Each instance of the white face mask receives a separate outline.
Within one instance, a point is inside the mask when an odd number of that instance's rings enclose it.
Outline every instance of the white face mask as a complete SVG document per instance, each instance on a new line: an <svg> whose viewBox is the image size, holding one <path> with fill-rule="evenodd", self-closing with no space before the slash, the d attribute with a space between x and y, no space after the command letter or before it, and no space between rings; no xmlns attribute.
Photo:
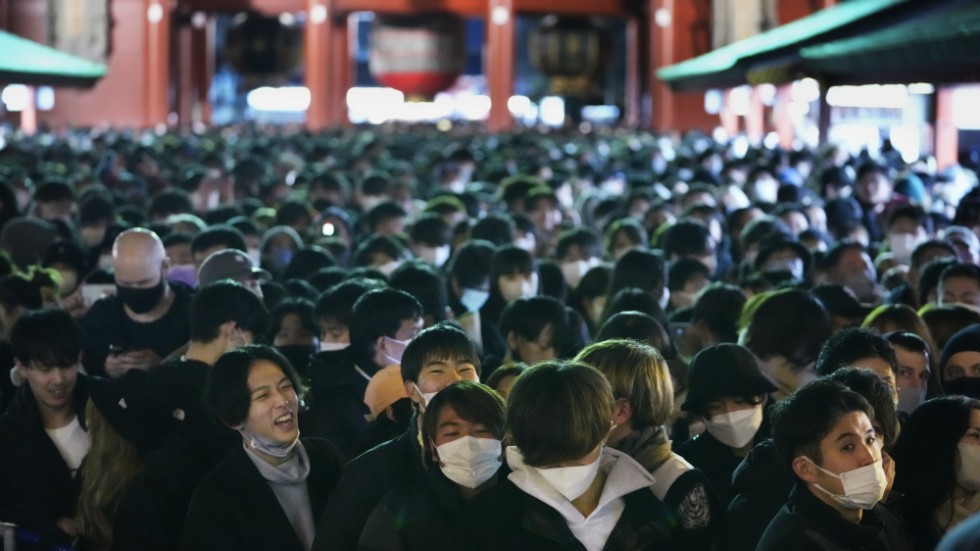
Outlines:
<svg viewBox="0 0 980 551"><path fill-rule="evenodd" d="M488 481L495 475L502 463L502 445L500 440L488 438L479 438L471 436L465 436L458 439L436 447L438 454L440 468L445 476L457 484L469 488L476 488Z"/></svg>
<svg viewBox="0 0 980 551"><path fill-rule="evenodd" d="M683 291L676 291L671 293L672 301L677 308L690 307L694 305L696 295Z"/></svg>
<svg viewBox="0 0 980 551"><path fill-rule="evenodd" d="M906 265L910 264L912 253L916 247L920 244L922 240L919 235L907 233L890 233L888 237L889 248L894 255L897 262Z"/></svg>
<svg viewBox="0 0 980 551"><path fill-rule="evenodd" d="M899 399L898 410L910 414L920 405L925 401L927 389L923 388L905 388L899 387L898 392Z"/></svg>
<svg viewBox="0 0 980 551"><path fill-rule="evenodd" d="M374 269L376 269L382 273L387 277L390 277L393 272L401 265L401 262L397 260L393 260L389 262L378 266L373 266Z"/></svg>
<svg viewBox="0 0 980 551"><path fill-rule="evenodd" d="M581 280L591 267L595 266L599 262L595 259L589 260L581 260L561 263L561 268L564 278L568 284L570 289L575 289Z"/></svg>
<svg viewBox="0 0 980 551"><path fill-rule="evenodd" d="M877 502L881 500L885 493L887 482L881 460L869 465L845 472L838 475L820 467L810 459L804 456L816 468L827 475L841 480L844 492L843 496L835 494L817 484L812 484L816 488L827 495L838 504L848 509L872 509Z"/></svg>
<svg viewBox="0 0 980 551"><path fill-rule="evenodd" d="M384 338L385 346L385 350L381 351L383 358L384 356L385 365L393 365L401 363L402 356L407 346L411 341L411 339L405 340L399 340L385 336Z"/></svg>
<svg viewBox="0 0 980 551"><path fill-rule="evenodd" d="M524 236L515 238L513 242L515 246L533 254L535 253L536 249L536 240L534 234L527 234Z"/></svg>
<svg viewBox="0 0 980 551"><path fill-rule="evenodd" d="M798 258L785 258L787 259L774 260L768 261L762 271L768 273L777 272L790 272L795 279L803 280L803 261Z"/></svg>
<svg viewBox="0 0 980 551"><path fill-rule="evenodd" d="M710 420L705 418L705 423L707 431L720 442L732 448L742 448L751 442L761 425L763 418L763 413L761 404L749 409L741 410L713 416Z"/></svg>
<svg viewBox="0 0 980 551"><path fill-rule="evenodd" d="M248 248L247 254L252 261L254 266L259 266L261 263L261 250L257 248Z"/></svg>
<svg viewBox="0 0 980 551"><path fill-rule="evenodd" d="M586 465L545 469L538 468L537 471L548 484L569 501L573 501L588 490L598 473L602 454L600 453L594 462Z"/></svg>
<svg viewBox="0 0 980 551"><path fill-rule="evenodd" d="M337 351L346 349L350 346L349 342L345 343L341 342L327 342L321 341L319 347L319 351Z"/></svg>
<svg viewBox="0 0 980 551"><path fill-rule="evenodd" d="M460 298L460 302L464 305L468 312L476 312L480 310L489 298L489 292L481 290L468 288L464 288L463 292Z"/></svg>
<svg viewBox="0 0 980 551"><path fill-rule="evenodd" d="M498 284L502 298L508 303L524 297L531 297L537 295L538 285L537 274L531 274L530 278L521 278L518 280L510 279L512 280L499 279Z"/></svg>
<svg viewBox="0 0 980 551"><path fill-rule="evenodd" d="M666 312L667 308L670 303L670 299L671 295L670 290L664 286L662 294L659 300L659 305L662 311Z"/></svg>
<svg viewBox="0 0 980 551"><path fill-rule="evenodd" d="M422 397L424 404L426 408L431 401L438 392L438 391L430 393L423 393L416 383L412 383L418 393ZM421 439L421 432L419 436Z"/></svg>
<svg viewBox="0 0 980 551"><path fill-rule="evenodd" d="M442 245L444 246L435 247L421 246L417 247L418 256L427 262L437 267L441 267L448 259L450 255L450 249L449 245Z"/></svg>
<svg viewBox="0 0 980 551"><path fill-rule="evenodd" d="M980 490L980 446L964 443L958 443L959 461L956 474L957 484L969 491L974 492Z"/></svg>

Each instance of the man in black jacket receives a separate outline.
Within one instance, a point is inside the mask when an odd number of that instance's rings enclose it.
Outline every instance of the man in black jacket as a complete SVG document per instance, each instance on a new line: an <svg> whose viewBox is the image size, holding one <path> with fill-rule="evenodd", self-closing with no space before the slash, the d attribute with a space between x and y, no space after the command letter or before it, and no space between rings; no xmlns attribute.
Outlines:
<svg viewBox="0 0 980 551"><path fill-rule="evenodd" d="M413 420L404 434L361 455L347 465L320 519L313 550L357 550L362 531L371 513L386 493L397 486L411 484L413 476L426 470L419 468L422 458L418 420ZM459 380L479 381L480 362L474 345L463 331L451 325L440 324L420 332L407 347L402 358L401 370L406 392L421 416L429 400L442 389Z"/></svg>
<svg viewBox="0 0 980 551"><path fill-rule="evenodd" d="M4 443L0 457L0 520L15 523L40 538L39 549L69 543L78 533L72 518L80 486L76 473L90 446L82 417L87 397L85 377L77 374L82 345L80 330L66 311L45 310L25 313L13 327L10 337L17 370L24 379L7 413L0 418L0 442Z"/></svg>
<svg viewBox="0 0 980 551"><path fill-rule="evenodd" d="M878 503L885 494L887 481L882 459L881 444L872 425L873 409L863 397L835 381L820 379L804 386L775 406L772 414L773 438L780 455L796 479L788 502L771 522L760 540L757 550L848 550L891 551L908 548L908 544L895 517Z"/></svg>

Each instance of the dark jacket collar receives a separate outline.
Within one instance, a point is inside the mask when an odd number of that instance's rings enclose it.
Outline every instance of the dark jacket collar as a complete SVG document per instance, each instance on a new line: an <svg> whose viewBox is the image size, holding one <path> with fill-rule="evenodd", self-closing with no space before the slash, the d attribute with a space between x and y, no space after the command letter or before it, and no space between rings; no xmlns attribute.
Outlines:
<svg viewBox="0 0 980 551"><path fill-rule="evenodd" d="M803 483L798 481L791 492L790 497L790 505L794 508L796 513L808 518L813 524L817 525L821 536L830 540L837 546L846 547L854 547L873 546L875 541L883 536L885 525L875 510L881 505L876 505L874 509L863 511L861 523L856 524L844 518L832 507L823 502L808 489Z"/></svg>

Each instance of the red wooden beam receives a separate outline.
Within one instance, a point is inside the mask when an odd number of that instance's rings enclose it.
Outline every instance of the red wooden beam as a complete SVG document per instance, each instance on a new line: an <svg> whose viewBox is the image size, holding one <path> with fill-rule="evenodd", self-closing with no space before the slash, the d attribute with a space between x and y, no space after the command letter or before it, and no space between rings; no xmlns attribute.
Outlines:
<svg viewBox="0 0 980 551"><path fill-rule="evenodd" d="M472 17L483 17L487 14L489 0L336 0L335 9L338 16L358 11L368 11L382 13L405 14L431 12L443 12ZM610 0L514 0L514 10L519 13L550 13L572 15L592 15L614 17L626 17L632 11L620 1ZM185 0L180 3L182 8L193 11L238 11L253 10L272 15L285 12L298 12L306 9L307 0Z"/></svg>
<svg viewBox="0 0 980 551"><path fill-rule="evenodd" d="M307 111L306 126L312 130L321 130L329 126L331 108L328 95L330 72L328 50L330 46L330 0L306 0L307 21L304 30L304 63L306 86L311 94L311 102Z"/></svg>
<svg viewBox="0 0 980 551"><path fill-rule="evenodd" d="M147 127L167 123L170 110L169 97L169 79L171 11L170 3L163 0L145 0L144 5L143 24L146 31L146 40L144 53L145 99L145 115L144 120Z"/></svg>
<svg viewBox="0 0 980 551"><path fill-rule="evenodd" d="M653 131L664 132L675 128L674 111L674 94L665 83L656 77L656 71L662 67L672 64L675 60L674 49L675 38L674 34L675 0L650 0L645 14L648 21L647 27L650 35L650 49L648 77L650 81L649 87L652 98L652 121Z"/></svg>
<svg viewBox="0 0 980 551"><path fill-rule="evenodd" d="M501 132L512 128L513 122L507 103L513 93L514 83L514 57L515 25L514 0L489 0L486 15L487 25L484 69L487 79L491 104L487 127L490 132Z"/></svg>

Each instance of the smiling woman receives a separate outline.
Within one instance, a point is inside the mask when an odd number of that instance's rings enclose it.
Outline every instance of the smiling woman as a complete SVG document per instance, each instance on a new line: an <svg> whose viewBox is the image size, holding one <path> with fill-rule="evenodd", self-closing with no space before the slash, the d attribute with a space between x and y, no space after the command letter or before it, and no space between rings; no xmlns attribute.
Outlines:
<svg viewBox="0 0 980 551"><path fill-rule="evenodd" d="M310 549L315 533L315 523L338 480L343 461L337 449L325 439L299 439L298 417L303 391L298 375L288 360L273 348L262 345L248 345L223 354L209 372L205 393L206 402L213 415L228 427L242 433L243 446L232 451L198 487L191 503L182 539L183 549Z"/></svg>

